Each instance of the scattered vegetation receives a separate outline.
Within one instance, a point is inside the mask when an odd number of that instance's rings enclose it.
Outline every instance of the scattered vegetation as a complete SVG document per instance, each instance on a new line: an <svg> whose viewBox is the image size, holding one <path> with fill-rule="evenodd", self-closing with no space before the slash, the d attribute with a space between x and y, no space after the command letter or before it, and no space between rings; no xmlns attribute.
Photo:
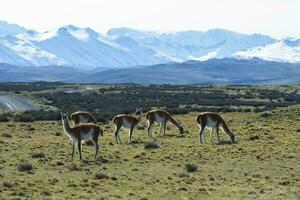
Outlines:
<svg viewBox="0 0 300 200"><path fill-rule="evenodd" d="M20 117L21 121L12 120L12 114L5 114L9 122L0 122L0 177L1 181L0 190L1 198L6 199L160 199L298 199L300 174L298 154L300 154L299 143L299 129L300 105L297 99L300 90L298 86L195 86L147 86L131 85L101 86L91 91L81 92L79 100L70 101L77 95L65 92L66 88L76 89L84 86L78 85L59 85L48 90L30 91L20 90L21 94L31 95L41 103L54 108L30 112L33 122L21 122L27 117ZM127 112L131 113L136 107L145 103L146 107L142 110L146 111L151 107L167 107L170 112L179 114L175 117L186 130L184 137L179 137L174 126L167 125L167 137L158 137L158 126L153 127L153 133L156 143L152 144L153 140L148 138L145 117L141 124L142 128L134 130L134 141L130 144L116 145L113 135L114 128L111 122L105 120L115 113ZM89 109L107 123L103 125L105 132L104 136L99 138L100 148L100 158L96 161L80 161L77 150L72 161L69 139L63 132L60 117L60 108L68 111ZM202 109L206 111L222 111L221 115L236 134L237 143L233 145L200 144L195 118ZM95 152L93 146L84 146L84 158L92 158ZM228 137L220 131L220 139L224 144L229 143ZM153 93L157 91L161 96L147 97L146 89ZM109 106L110 98L117 99L111 103L115 105L121 101L124 96L122 106ZM127 131L122 131L121 135L123 142L128 138ZM149 144L150 149L158 144L160 149L149 150L145 147ZM208 131L206 131L206 140L210 139ZM85 101L91 96L93 101ZM13 137L5 137L8 132ZM43 121L49 118L53 121ZM214 133L213 140L217 139ZM44 113L50 113L47 117ZM67 96L66 101L62 100Z"/></svg>
<svg viewBox="0 0 300 200"><path fill-rule="evenodd" d="M95 174L95 178L98 179L109 179L109 176L100 172L98 172Z"/></svg>
<svg viewBox="0 0 300 200"><path fill-rule="evenodd" d="M187 172L193 172L197 171L197 167L198 169L197 165L193 164L189 164L191 163L185 165L185 170L186 168Z"/></svg>
<svg viewBox="0 0 300 200"><path fill-rule="evenodd" d="M159 145L155 142L147 142L144 146L145 149L154 149L159 148Z"/></svg>
<svg viewBox="0 0 300 200"><path fill-rule="evenodd" d="M17 166L18 171L24 172L33 170L33 168L32 164L29 163L25 161L21 161L23 162L20 162Z"/></svg>
<svg viewBox="0 0 300 200"><path fill-rule="evenodd" d="M8 133L2 133L1 135L2 137L11 138L12 136L12 134Z"/></svg>
<svg viewBox="0 0 300 200"><path fill-rule="evenodd" d="M4 181L2 185L4 186L2 187L11 188L13 187L13 184L9 182L5 181Z"/></svg>
<svg viewBox="0 0 300 200"><path fill-rule="evenodd" d="M44 152L40 151L38 152L33 152L31 155L32 158L45 158L46 156Z"/></svg>

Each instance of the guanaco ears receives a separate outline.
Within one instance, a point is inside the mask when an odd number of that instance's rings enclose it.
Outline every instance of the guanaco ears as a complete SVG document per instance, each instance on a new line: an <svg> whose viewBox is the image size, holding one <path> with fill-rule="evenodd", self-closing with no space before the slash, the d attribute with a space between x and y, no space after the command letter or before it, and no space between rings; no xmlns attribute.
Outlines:
<svg viewBox="0 0 300 200"><path fill-rule="evenodd" d="M62 119L67 116L67 115L62 112L61 113L61 117Z"/></svg>
<svg viewBox="0 0 300 200"><path fill-rule="evenodd" d="M142 113L142 109L140 108L136 108L136 114L139 115Z"/></svg>

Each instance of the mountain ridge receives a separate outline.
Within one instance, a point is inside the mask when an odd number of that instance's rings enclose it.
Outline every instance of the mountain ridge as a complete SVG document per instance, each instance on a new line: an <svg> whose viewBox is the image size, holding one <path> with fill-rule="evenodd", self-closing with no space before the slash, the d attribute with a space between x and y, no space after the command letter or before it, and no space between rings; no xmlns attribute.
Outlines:
<svg viewBox="0 0 300 200"><path fill-rule="evenodd" d="M71 83L105 83L109 84L124 83L149 84L240 84L244 85L253 84L300 84L300 63L285 63L272 61L268 61L257 58L245 59L223 58L225 59L212 59L204 61L186 61L181 63L177 62L168 63L146 66L139 66L117 69L112 69L83 71L75 68L64 66L55 66L33 67L26 68L4 64L0 64L0 82L21 82L44 81L57 81Z"/></svg>
<svg viewBox="0 0 300 200"><path fill-rule="evenodd" d="M224 29L213 29L206 31L189 31L169 32L141 31L126 27L116 28L108 30L106 34L99 33L88 27L82 28L70 24L53 30L47 31L41 33L33 30L28 30L18 25L5 23L0 21L0 30L4 30L7 32L0 34L0 62L8 63L13 65L26 67L31 66L57 65L74 67L81 70L85 70L113 68L125 68L133 66L150 65L173 62L183 62L189 60L197 60L202 61L214 58L224 58L249 59L257 57L272 61L292 62L296 63L300 62L300 39L291 39L277 40L269 36L260 34L244 34Z"/></svg>

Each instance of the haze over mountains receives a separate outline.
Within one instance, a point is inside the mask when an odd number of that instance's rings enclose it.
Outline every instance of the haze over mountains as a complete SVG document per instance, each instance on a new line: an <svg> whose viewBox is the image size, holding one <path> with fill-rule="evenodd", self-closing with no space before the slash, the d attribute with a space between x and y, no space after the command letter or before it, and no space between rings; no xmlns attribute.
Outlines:
<svg viewBox="0 0 300 200"><path fill-rule="evenodd" d="M86 76L81 78L87 82L111 82L104 77L109 77L116 82L134 82L143 83L143 81L131 78L130 73L137 72L137 77L141 77L145 73L152 73L161 79L153 82L158 83L197 83L197 79L202 78L199 82L230 83L234 79L233 75L223 79L221 78L222 66L210 71L211 75L206 77L205 82L201 69L205 66L209 68L216 64L227 66L231 63L229 67L234 68L237 77L239 73L239 66L244 66L240 70L245 70L245 62L248 70L252 71L250 67L255 65L252 72L262 76L258 77L260 83L267 81L265 76L267 71L270 70L287 75L286 70L292 70L294 74L298 74L300 59L300 39L287 38L282 40L278 40L266 35L256 34L248 35L222 29L214 29L206 31L186 31L165 33L150 31L141 31L128 28L117 28L111 29L105 34L98 33L90 28L81 28L71 25L41 33L33 30L28 30L21 26L0 21L0 63L5 63L0 65L1 81L14 81L55 80L76 82L76 75L84 72ZM175 67L182 79L178 76L172 80L166 77L171 74L175 76L173 71ZM240 83L255 82L244 74L244 79L249 81L234 81ZM194 73L202 75L194 77L193 81L186 80ZM273 76L268 79L276 82L274 73L268 74ZM190 65L189 60L200 61ZM269 67L261 71L258 66ZM291 83L300 82L296 77ZM281 83L290 83L284 81L280 75ZM276 60L276 70L270 66L275 64ZM165 80L159 73L161 69L161 74L165 74ZM220 77L214 80L218 73ZM115 71L101 71L113 69ZM107 73L114 73L113 77ZM147 84L150 80L144 80ZM200 62L209 60L213 60L206 62ZM181 71L177 67L182 67ZM208 62L211 66L207 66Z"/></svg>

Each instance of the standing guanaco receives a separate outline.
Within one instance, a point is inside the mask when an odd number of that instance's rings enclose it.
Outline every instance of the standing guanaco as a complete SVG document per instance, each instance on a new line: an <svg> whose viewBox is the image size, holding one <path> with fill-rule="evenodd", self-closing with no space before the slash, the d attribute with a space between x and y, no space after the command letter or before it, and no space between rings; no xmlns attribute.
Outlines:
<svg viewBox="0 0 300 200"><path fill-rule="evenodd" d="M151 139L152 138L152 134L151 129L154 123L160 124L160 130L159 134L160 136L163 129L163 134L165 134L165 131L167 122L168 122L174 125L179 130L180 134L182 134L184 133L183 128L180 124L176 122L176 120L166 111L159 109L155 109L148 112L147 112L146 116L148 124L148 135Z"/></svg>
<svg viewBox="0 0 300 200"><path fill-rule="evenodd" d="M84 123L76 125L72 127L70 127L69 123L69 119L67 115L62 113L61 114L61 115L63 127L64 132L67 134L70 139L72 143L72 161L74 156L75 146L77 146L79 153L80 160L82 160L81 151L81 143L82 141L91 140L93 143L96 151L95 154L95 160L97 159L99 150L98 137L100 136L98 135L102 133L102 130L99 125L91 123Z"/></svg>
<svg viewBox="0 0 300 200"><path fill-rule="evenodd" d="M133 132L133 130L140 122L142 118L142 110L137 108L136 111L136 117L124 114L116 115L118 116L113 117L112 121L113 121L115 128L115 132L114 132L116 143L120 144L122 143L119 134L119 130L120 132L121 127L123 127L129 130L129 143L131 143L132 136Z"/></svg>
<svg viewBox="0 0 300 200"><path fill-rule="evenodd" d="M219 135L219 129L220 127L229 138L230 138L231 142L234 142L235 140L235 134L229 130L228 126L219 114L211 112L205 112L198 115L196 120L200 129L199 131L200 143L205 143L205 138L204 133L205 127L207 127L211 129L210 132L210 144L212 141L212 134L214 129L216 129L217 140L218 144L220 142Z"/></svg>

